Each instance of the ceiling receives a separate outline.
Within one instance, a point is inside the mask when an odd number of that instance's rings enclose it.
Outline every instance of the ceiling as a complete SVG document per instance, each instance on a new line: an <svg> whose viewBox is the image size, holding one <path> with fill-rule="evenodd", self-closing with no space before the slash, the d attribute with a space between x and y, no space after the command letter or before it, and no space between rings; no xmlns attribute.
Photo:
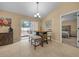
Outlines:
<svg viewBox="0 0 79 59"><path fill-rule="evenodd" d="M36 7L37 7L35 2L0 2L0 10L5 10L6 11L13 12L27 16L32 16L33 18L34 14L35 12L36 14ZM41 18L42 18L48 15L48 13L54 10L59 4L58 2L39 2L39 11Z"/></svg>
<svg viewBox="0 0 79 59"><path fill-rule="evenodd" d="M70 21L77 20L77 12L73 13L71 13L67 15L64 15L62 18L63 21Z"/></svg>

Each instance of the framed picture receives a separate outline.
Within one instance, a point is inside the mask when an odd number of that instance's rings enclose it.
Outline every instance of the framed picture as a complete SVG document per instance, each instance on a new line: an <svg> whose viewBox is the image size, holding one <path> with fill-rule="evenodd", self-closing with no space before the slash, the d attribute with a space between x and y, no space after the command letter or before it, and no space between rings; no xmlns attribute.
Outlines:
<svg viewBox="0 0 79 59"><path fill-rule="evenodd" d="M52 20L48 20L47 22L46 20L46 25L45 26L47 30L51 30L52 28Z"/></svg>
<svg viewBox="0 0 79 59"><path fill-rule="evenodd" d="M11 26L11 18L5 17L0 17L0 26Z"/></svg>

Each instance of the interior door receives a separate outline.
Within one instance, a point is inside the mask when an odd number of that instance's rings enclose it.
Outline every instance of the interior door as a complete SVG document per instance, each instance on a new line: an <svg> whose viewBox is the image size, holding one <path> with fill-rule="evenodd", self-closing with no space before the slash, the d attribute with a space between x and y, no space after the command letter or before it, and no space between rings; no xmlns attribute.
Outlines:
<svg viewBox="0 0 79 59"><path fill-rule="evenodd" d="M79 47L79 12L77 12L77 47Z"/></svg>

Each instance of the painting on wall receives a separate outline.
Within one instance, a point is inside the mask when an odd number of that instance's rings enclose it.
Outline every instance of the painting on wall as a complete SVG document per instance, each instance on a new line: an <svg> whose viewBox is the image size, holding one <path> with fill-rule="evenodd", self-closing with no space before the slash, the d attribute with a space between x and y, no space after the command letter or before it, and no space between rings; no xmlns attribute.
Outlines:
<svg viewBox="0 0 79 59"><path fill-rule="evenodd" d="M46 20L46 25L45 26L47 30L51 30L52 28L52 20L48 20L47 22Z"/></svg>
<svg viewBox="0 0 79 59"><path fill-rule="evenodd" d="M5 17L0 17L0 26L11 26L11 18Z"/></svg>

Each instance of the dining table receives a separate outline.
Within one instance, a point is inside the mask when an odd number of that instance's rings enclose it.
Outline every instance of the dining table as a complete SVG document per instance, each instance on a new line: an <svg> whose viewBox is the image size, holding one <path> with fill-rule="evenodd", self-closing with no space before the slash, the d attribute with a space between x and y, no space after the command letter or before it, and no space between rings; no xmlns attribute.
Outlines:
<svg viewBox="0 0 79 59"><path fill-rule="evenodd" d="M42 45L42 48L45 41L48 45L47 34L48 31L42 30L36 30L35 32L37 33L35 34L41 36L42 40L41 38L41 47Z"/></svg>

